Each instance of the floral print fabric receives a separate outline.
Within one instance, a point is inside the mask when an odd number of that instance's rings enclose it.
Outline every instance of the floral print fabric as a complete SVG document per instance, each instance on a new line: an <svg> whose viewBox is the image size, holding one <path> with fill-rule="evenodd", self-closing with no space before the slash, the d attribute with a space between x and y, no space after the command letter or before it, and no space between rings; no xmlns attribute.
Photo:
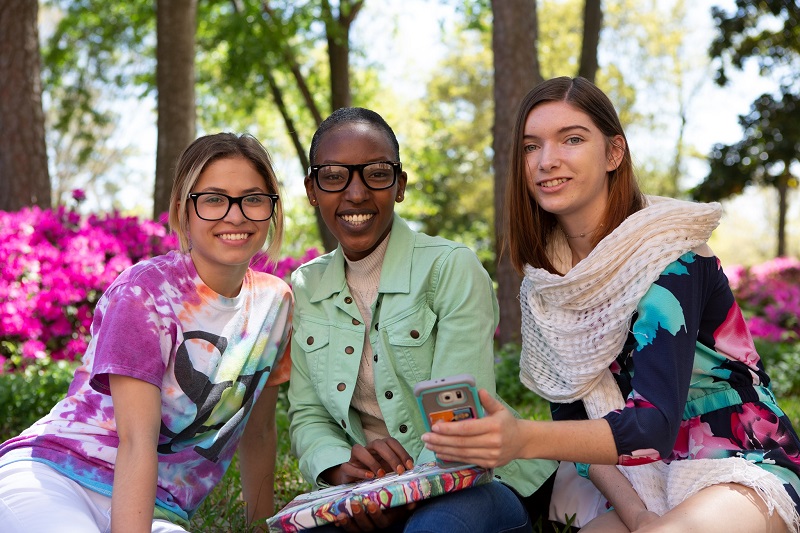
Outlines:
<svg viewBox="0 0 800 533"><path fill-rule="evenodd" d="M800 512L800 441L789 420L778 406L770 387L770 381L717 258L688 252L668 267L641 300L633 317L627 343L611 369L626 399L626 407L604 416L611 426L620 457L619 464L632 465L662 460L667 463L684 460L742 457L779 477ZM582 402L552 405L553 419L577 419L586 417Z"/></svg>

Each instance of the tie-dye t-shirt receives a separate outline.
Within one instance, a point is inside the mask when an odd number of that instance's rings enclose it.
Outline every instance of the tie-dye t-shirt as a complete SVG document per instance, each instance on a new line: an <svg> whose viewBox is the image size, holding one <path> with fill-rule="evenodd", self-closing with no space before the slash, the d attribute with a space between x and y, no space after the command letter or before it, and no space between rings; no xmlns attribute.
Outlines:
<svg viewBox="0 0 800 533"><path fill-rule="evenodd" d="M173 252L134 265L121 274L98 301L92 325L92 339L65 399L58 403L51 412L17 437L0 445L0 465L23 459L44 462L84 486L102 494L111 495L118 442L112 400L108 386L108 374L131 376L155 385L161 390L162 416L158 447L157 514L179 521L188 519L220 480L229 465L252 407L266 384L275 385L287 380L290 367L288 351L293 303L290 288L282 279L248 269L240 294L234 298L221 297L201 281L188 254Z"/></svg>
<svg viewBox="0 0 800 533"><path fill-rule="evenodd" d="M800 512L800 441L789 419L779 407L770 387L770 381L718 260L688 252L666 268L638 304L626 345L610 368L627 399L625 408L606 414L620 455L620 464L632 465L660 460L667 462L697 459L743 457L778 476ZM552 404L552 413L555 420L587 418L583 403L579 401L569 404Z"/></svg>

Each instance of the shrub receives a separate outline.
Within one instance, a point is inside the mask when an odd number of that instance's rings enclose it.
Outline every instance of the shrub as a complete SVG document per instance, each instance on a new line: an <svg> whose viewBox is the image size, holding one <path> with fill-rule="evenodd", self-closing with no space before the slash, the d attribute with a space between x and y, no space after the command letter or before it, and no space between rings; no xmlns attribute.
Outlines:
<svg viewBox="0 0 800 533"><path fill-rule="evenodd" d="M780 257L749 268L739 266L727 269L730 285L744 313L750 330L754 337L773 342L800 342L800 259Z"/></svg>
<svg viewBox="0 0 800 533"><path fill-rule="evenodd" d="M77 364L65 361L55 361L45 358L32 362L19 372L0 374L0 442L17 435L47 413L59 401L65 396Z"/></svg>
<svg viewBox="0 0 800 533"><path fill-rule="evenodd" d="M102 293L123 270L139 261L177 248L177 238L159 223L117 213L83 216L74 210L62 207L50 211L34 207L11 213L0 211L0 264L4 265L0 277L0 368L19 369L36 359L77 360L84 352L90 339L90 327L95 306ZM272 265L264 255L255 256L252 265L254 269L269 272L286 279L298 265L320 254L316 249L309 249L302 258L285 258Z"/></svg>

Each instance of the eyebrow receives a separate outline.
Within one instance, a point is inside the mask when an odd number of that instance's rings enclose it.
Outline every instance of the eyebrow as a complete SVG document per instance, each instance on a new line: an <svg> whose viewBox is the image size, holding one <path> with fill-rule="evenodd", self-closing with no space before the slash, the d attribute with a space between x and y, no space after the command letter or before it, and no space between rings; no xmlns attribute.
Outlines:
<svg viewBox="0 0 800 533"><path fill-rule="evenodd" d="M556 134L563 134L573 130L582 130L590 134L591 130L583 125L575 124L576 125L571 125L563 127L557 130ZM538 138L538 136L526 134L524 134L522 138Z"/></svg>
<svg viewBox="0 0 800 533"><path fill-rule="evenodd" d="M229 194L228 193L227 189L216 187L208 187L198 192L216 192L225 194ZM263 193L263 189L259 187L255 187L243 190L242 193L244 195L255 193Z"/></svg>

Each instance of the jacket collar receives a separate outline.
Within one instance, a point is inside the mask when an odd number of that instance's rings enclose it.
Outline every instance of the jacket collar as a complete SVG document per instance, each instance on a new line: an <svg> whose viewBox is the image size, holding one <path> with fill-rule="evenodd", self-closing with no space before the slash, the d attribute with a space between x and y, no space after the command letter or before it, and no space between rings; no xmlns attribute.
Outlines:
<svg viewBox="0 0 800 533"><path fill-rule="evenodd" d="M396 212L393 217L393 221L390 239L382 267L378 293L408 293L410 289L411 266L412 254L415 243L416 234ZM345 290L346 286L344 254L340 244L333 253L331 258L311 299L312 303L319 302Z"/></svg>

